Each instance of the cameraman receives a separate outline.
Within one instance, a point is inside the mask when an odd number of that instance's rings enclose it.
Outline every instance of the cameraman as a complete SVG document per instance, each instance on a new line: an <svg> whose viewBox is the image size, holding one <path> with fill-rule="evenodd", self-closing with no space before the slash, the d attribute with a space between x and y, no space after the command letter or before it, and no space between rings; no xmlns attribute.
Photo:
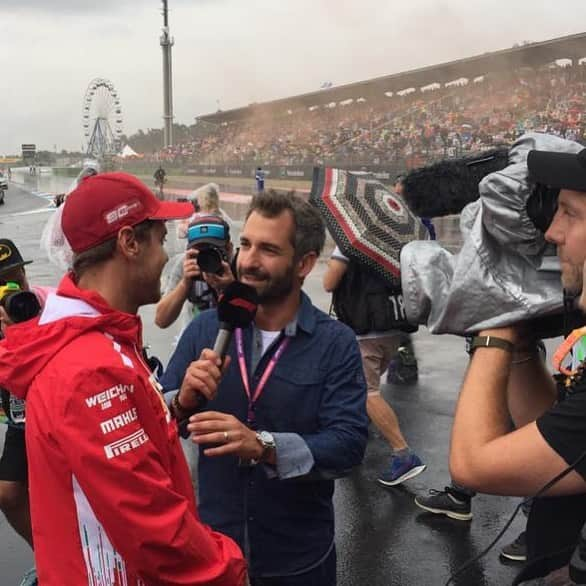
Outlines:
<svg viewBox="0 0 586 586"><path fill-rule="evenodd" d="M8 422L0 464L0 508L15 531L33 548L29 506L27 462L25 446L24 417L23 404L10 397L7 391L2 388L2 403L8 418ZM47 296L53 289L45 287L30 287L27 278L24 266L33 261L24 261L18 249L12 241L7 239L0 239L0 285L5 287L7 283L16 283L22 291L33 291L42 305ZM0 327L3 335L6 328L12 325L13 321L3 306L0 306Z"/></svg>
<svg viewBox="0 0 586 586"><path fill-rule="evenodd" d="M189 226L187 232L187 249L184 255L177 255L169 271L163 291L163 295L156 308L155 323L162 328L167 328L176 321L184 307L183 330L200 311L216 306L217 294L235 279L229 264L233 254L233 247L230 238L229 225L222 219L216 216L203 216L199 213ZM203 272L199 264L198 256L203 249L209 250L210 247L218 252L220 264L217 272Z"/></svg>
<svg viewBox="0 0 586 586"><path fill-rule="evenodd" d="M583 497L567 497L586 493L586 459L582 458L586 449L586 394L585 363L575 364L576 373L566 380L564 399L554 403L555 391L554 382L538 359L531 333L519 325L482 331L471 342L474 352L462 389L456 412L452 436L450 467L453 478L459 483L478 491L504 495L533 495L572 464L576 466L547 490L546 496L564 495L564 499L535 499L527 526L528 561L557 552L556 562L544 562L543 573L559 567L568 560L586 516ZM579 307L586 311L586 295L584 289L584 269L586 258L586 148L577 154L540 151L530 151L527 161L531 180L559 190L557 211L546 233L546 239L556 245L561 267L562 284L568 293L579 296ZM551 396L549 404L542 402L542 413L536 420L510 433L509 413L512 406L506 390L514 386L524 390L526 398ZM542 530L545 516L548 520L547 532Z"/></svg>

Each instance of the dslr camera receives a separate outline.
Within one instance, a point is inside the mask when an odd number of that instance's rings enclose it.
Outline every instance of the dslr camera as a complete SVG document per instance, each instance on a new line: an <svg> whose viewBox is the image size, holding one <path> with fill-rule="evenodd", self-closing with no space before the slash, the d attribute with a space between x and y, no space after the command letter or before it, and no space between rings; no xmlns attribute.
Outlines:
<svg viewBox="0 0 586 586"><path fill-rule="evenodd" d="M0 304L5 310L12 322L17 323L26 321L35 317L40 313L41 307L39 302L35 294L29 291L22 291L18 283L9 281L0 286Z"/></svg>
<svg viewBox="0 0 586 586"><path fill-rule="evenodd" d="M229 262L228 247L230 240L229 226L223 219L216 216L201 216L194 219L190 224L187 232L188 248L194 248L198 250L197 262L202 272L219 275L223 274L222 262Z"/></svg>

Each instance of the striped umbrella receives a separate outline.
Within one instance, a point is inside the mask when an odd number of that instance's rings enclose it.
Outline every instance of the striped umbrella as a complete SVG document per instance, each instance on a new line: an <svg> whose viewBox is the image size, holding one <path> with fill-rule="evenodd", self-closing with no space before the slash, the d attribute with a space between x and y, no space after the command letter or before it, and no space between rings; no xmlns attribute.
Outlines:
<svg viewBox="0 0 586 586"><path fill-rule="evenodd" d="M413 214L400 196L391 191L379 181L367 174L356 173L328 167L323 168L315 167L314 172L310 200L319 210L334 240L344 255L368 267L382 278L392 287L400 289L400 252L403 246L412 240L423 240L428 238L428 232L418 217Z"/></svg>

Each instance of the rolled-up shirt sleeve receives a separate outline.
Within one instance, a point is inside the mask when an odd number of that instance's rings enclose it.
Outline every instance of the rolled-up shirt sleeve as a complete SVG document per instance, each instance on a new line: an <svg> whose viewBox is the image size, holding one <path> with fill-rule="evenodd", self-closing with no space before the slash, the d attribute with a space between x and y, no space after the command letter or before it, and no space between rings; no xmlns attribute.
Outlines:
<svg viewBox="0 0 586 586"><path fill-rule="evenodd" d="M266 466L267 474L270 477L277 477L281 479L293 478L306 475L313 469L315 462L312 453L304 439L299 434L293 433L272 433L276 446L276 466Z"/></svg>

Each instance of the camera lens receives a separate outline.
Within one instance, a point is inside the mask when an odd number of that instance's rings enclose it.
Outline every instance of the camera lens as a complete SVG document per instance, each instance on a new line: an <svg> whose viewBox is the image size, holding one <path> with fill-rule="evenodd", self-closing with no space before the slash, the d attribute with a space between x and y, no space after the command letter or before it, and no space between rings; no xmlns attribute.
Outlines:
<svg viewBox="0 0 586 586"><path fill-rule="evenodd" d="M221 275L223 272L222 262L223 258L221 252L215 248L211 247L200 250L197 257L197 261L198 265L203 272Z"/></svg>
<svg viewBox="0 0 586 586"><path fill-rule="evenodd" d="M2 300L2 304L5 308L8 315L14 323L18 323L26 321L38 315L41 309L39 301L34 293L27 291L19 291L5 296Z"/></svg>

